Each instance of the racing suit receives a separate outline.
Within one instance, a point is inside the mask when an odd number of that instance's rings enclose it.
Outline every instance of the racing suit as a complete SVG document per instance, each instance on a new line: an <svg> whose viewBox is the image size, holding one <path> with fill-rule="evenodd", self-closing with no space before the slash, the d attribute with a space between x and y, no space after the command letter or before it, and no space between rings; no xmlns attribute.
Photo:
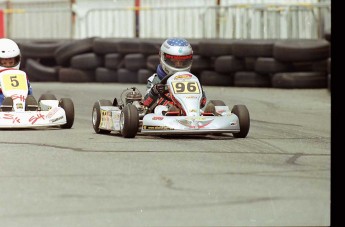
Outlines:
<svg viewBox="0 0 345 227"><path fill-rule="evenodd" d="M32 95L33 92L32 89L31 85L29 81L28 76L27 78L28 94L28 95ZM5 98L2 91L1 84L0 82L0 106L1 106L4 99ZM7 70L15 70L17 69L7 68L9 69L4 69L0 70L0 73Z"/></svg>
<svg viewBox="0 0 345 227"><path fill-rule="evenodd" d="M157 67L156 73L155 73L151 76L148 78L146 88L147 86L147 90L145 95L143 101L144 106L151 108L153 108L156 106L153 104L162 105L167 105L171 102L163 98L159 99L160 95L152 91L152 89L155 84L159 84L163 78L167 75L162 68L160 64ZM206 96L204 90L202 90L202 99L200 104L200 108L204 107L206 103Z"/></svg>

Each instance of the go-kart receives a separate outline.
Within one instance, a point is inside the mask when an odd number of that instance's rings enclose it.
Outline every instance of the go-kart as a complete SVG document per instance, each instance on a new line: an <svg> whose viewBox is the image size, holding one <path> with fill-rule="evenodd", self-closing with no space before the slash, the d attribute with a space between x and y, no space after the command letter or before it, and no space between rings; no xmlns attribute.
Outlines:
<svg viewBox="0 0 345 227"><path fill-rule="evenodd" d="M119 133L126 138L134 138L138 132L142 134L153 135L184 134L208 134L231 133L236 138L245 138L249 132L250 122L250 118L248 110L245 105L234 105L231 111L222 100L210 100L204 109L200 108L200 104L202 97L202 89L198 78L190 72L179 72L172 75L164 77L161 83L166 85L166 92L160 93L161 97L169 101L171 105L177 107L174 111L170 111L167 105L157 105L153 110L144 106L142 101L142 95L138 89L134 87L125 89L121 94L120 99L115 98L113 102L104 99L96 101L94 104L92 114L92 122L95 132L99 134L108 134L112 131Z"/></svg>
<svg viewBox="0 0 345 227"><path fill-rule="evenodd" d="M5 98L0 107L0 128L30 128L43 127L58 126L61 128L68 129L72 127L74 120L74 104L70 98L65 98L57 99L54 94L46 93L41 95L37 102L33 95L28 95L28 82L26 73L20 70L10 69L0 72L0 87Z"/></svg>

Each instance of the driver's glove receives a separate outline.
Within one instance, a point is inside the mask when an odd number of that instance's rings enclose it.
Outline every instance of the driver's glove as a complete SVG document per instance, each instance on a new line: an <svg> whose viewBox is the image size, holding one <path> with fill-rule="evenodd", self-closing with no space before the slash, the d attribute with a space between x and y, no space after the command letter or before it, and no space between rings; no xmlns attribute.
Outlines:
<svg viewBox="0 0 345 227"><path fill-rule="evenodd" d="M157 83L159 84L154 84L150 90L145 96L143 102L144 106L149 107L149 108L154 105L159 98L160 97L159 94L163 94L165 90L165 85L163 84L161 84Z"/></svg>
<svg viewBox="0 0 345 227"><path fill-rule="evenodd" d="M165 90L165 84L161 84L160 83L153 85L153 87L151 89L151 91L153 95L164 94Z"/></svg>

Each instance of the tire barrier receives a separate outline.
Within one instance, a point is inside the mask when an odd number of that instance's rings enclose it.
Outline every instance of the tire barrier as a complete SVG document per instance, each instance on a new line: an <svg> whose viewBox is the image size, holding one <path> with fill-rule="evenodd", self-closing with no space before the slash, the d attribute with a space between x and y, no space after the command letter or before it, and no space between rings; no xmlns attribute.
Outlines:
<svg viewBox="0 0 345 227"><path fill-rule="evenodd" d="M194 51L192 71L200 80L203 85L218 86L253 87L294 88L326 88L331 91L331 70L330 39L317 39L257 40L259 39L245 40L217 39L190 39ZM120 83L146 83L147 78L152 75L159 63L159 53L160 46L164 39L144 39L134 38L130 39L120 38L106 38L92 37L78 40L16 40L22 51L22 61L21 68L26 71L31 81L55 81L76 83L81 82Z"/></svg>

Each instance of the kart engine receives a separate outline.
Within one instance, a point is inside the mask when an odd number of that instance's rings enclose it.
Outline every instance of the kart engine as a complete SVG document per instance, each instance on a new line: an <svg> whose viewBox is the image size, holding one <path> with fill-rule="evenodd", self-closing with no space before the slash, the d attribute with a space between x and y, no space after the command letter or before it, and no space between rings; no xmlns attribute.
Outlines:
<svg viewBox="0 0 345 227"><path fill-rule="evenodd" d="M126 104L135 102L136 101L140 102L142 99L142 95L138 89L134 87L131 88L132 91L128 92L127 93L125 98L125 102Z"/></svg>

